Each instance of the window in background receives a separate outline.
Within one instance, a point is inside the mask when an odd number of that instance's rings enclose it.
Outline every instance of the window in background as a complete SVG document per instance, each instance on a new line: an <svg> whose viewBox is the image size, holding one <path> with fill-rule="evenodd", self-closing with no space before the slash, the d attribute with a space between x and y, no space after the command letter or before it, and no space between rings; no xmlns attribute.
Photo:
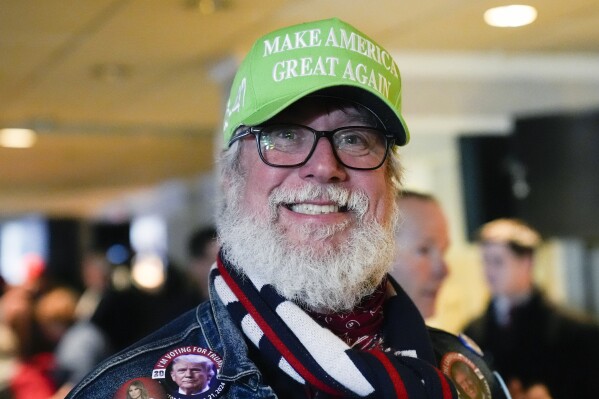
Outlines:
<svg viewBox="0 0 599 399"><path fill-rule="evenodd" d="M43 218L35 216L31 216L23 218L4 222L0 226L0 273L7 283L13 285L19 285L24 283L27 279L40 274L44 269L48 254L47 241L48 243L48 234L47 223Z"/></svg>

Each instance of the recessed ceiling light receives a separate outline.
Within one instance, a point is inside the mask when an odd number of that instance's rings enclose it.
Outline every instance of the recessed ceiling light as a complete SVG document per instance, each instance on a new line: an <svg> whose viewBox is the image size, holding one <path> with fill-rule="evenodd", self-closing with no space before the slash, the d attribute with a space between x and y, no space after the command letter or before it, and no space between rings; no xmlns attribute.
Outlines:
<svg viewBox="0 0 599 399"><path fill-rule="evenodd" d="M229 7L230 0L186 0L185 3L186 8L190 10L198 10L203 15L210 15L216 12L224 9Z"/></svg>
<svg viewBox="0 0 599 399"><path fill-rule="evenodd" d="M32 147L35 143L37 139L37 135L34 131L30 129L16 128L6 128L4 129L0 129L0 146L11 148L28 148Z"/></svg>
<svg viewBox="0 0 599 399"><path fill-rule="evenodd" d="M487 24L497 27L518 27L530 24L537 18L537 11L534 7L526 5L508 5L506 6L496 7L487 10L484 14L484 19Z"/></svg>

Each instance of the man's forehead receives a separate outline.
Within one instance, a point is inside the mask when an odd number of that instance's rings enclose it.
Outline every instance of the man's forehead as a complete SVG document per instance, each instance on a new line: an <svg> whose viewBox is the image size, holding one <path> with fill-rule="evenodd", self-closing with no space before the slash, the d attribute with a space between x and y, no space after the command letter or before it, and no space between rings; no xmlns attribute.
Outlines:
<svg viewBox="0 0 599 399"><path fill-rule="evenodd" d="M495 259L502 259L515 258L515 254L512 252L507 244L499 242L485 242L481 247L481 251L484 258Z"/></svg>
<svg viewBox="0 0 599 399"><path fill-rule="evenodd" d="M400 231L402 227L407 226L411 228L420 228L433 216L435 216L434 207L434 203L417 199L406 198L404 199L400 199L399 207L401 218L399 227Z"/></svg>

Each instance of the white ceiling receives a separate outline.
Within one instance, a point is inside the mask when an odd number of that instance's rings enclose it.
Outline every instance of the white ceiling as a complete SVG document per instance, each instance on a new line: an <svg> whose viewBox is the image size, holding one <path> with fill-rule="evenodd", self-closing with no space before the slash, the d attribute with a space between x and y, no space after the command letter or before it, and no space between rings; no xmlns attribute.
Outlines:
<svg viewBox="0 0 599 399"><path fill-rule="evenodd" d="M502 29L485 26L481 16L486 8L497 5L498 1L438 0L225 0L214 14L202 15L195 0L3 0L0 4L0 127L34 127L41 135L36 146L27 150L0 148L0 217L27 212L43 212L65 215L90 215L107 201L172 178L187 178L212 170L213 136L220 126L222 98L237 62L257 37L270 30L295 22L337 16L355 25L394 53L404 79L404 110L413 135L444 134L508 130L514 117L522 114L599 107L599 2L595 0L539 0L526 2L539 8L538 22L524 28ZM118 66L120 76L112 76L106 65Z"/></svg>

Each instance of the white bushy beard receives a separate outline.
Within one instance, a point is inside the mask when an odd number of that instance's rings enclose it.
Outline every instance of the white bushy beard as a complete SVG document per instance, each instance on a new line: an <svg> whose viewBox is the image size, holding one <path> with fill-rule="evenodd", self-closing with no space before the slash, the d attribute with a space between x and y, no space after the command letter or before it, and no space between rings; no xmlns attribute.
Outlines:
<svg viewBox="0 0 599 399"><path fill-rule="evenodd" d="M243 179L237 177L225 192L218 221L219 233L225 258L238 270L265 284L270 284L284 297L310 310L322 312L338 312L351 310L366 296L372 293L390 269L394 255L394 228L398 217L394 199L389 199L392 209L390 218L382 224L375 220L364 221L370 201L364 192L352 191L333 185L325 186L308 184L299 190L274 189L269 198L268 215L246 213L243 207ZM299 242L289 242L285 233L275 222L281 205L308 201L323 198L347 205L348 211L354 214L356 224L346 241L334 245L329 238L349 227L349 222L335 225L309 224L296 227L301 236Z"/></svg>

